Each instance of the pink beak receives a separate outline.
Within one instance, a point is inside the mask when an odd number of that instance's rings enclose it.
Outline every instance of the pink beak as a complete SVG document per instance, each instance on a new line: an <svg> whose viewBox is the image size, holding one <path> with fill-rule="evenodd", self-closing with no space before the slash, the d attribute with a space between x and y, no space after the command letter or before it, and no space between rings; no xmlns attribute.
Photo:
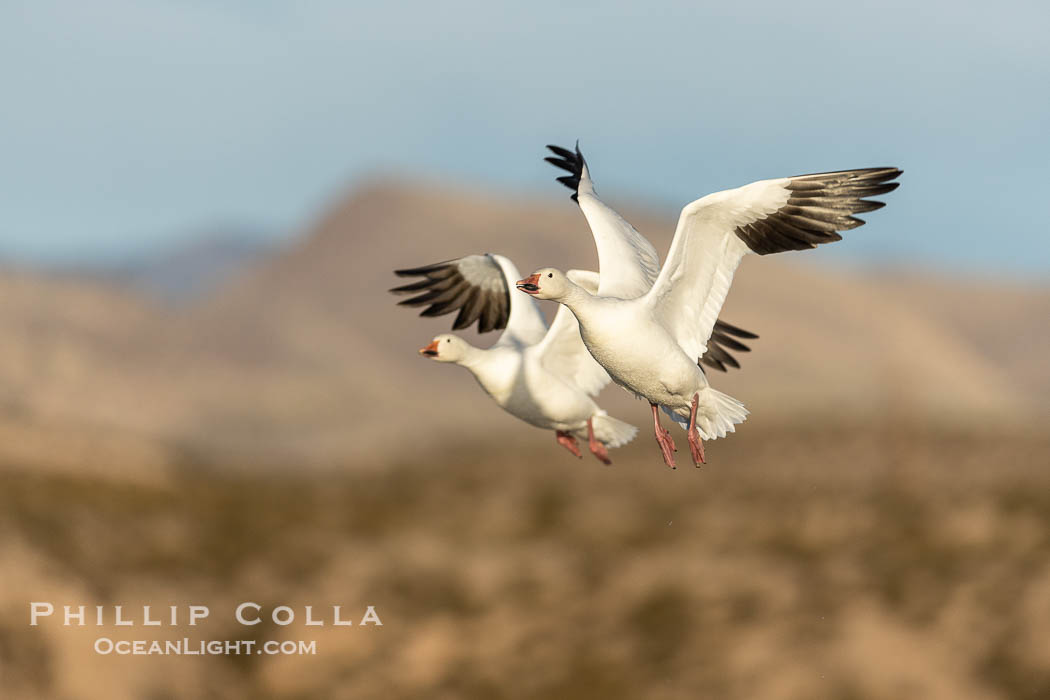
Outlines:
<svg viewBox="0 0 1050 700"><path fill-rule="evenodd" d="M538 284L540 278L540 274L533 274L528 277L518 281L516 284L516 288L528 294L534 294L540 291Z"/></svg>
<svg viewBox="0 0 1050 700"><path fill-rule="evenodd" d="M433 340L430 344L423 348L419 350L419 354L431 357L435 357L438 356L438 350L439 344L437 340Z"/></svg>

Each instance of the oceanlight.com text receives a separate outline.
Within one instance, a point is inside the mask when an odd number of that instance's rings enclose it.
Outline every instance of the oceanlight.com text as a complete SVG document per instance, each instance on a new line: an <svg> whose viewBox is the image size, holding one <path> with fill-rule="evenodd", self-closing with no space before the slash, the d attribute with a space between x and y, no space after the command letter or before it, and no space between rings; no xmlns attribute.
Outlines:
<svg viewBox="0 0 1050 700"><path fill-rule="evenodd" d="M315 640L268 640L264 641L252 640L193 640L186 638L175 640L113 640L107 637L99 637L94 644L94 651L100 655L184 655L188 656L261 654L270 655L317 655L317 645Z"/></svg>

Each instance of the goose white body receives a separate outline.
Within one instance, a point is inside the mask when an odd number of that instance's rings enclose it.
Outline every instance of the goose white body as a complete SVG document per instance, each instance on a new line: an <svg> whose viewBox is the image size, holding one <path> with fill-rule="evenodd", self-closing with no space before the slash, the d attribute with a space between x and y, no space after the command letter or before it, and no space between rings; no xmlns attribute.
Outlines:
<svg viewBox="0 0 1050 700"><path fill-rule="evenodd" d="M674 420L686 426L689 420L694 396L698 396L696 424L702 439L714 439L734 431L734 425L742 421L747 413L742 404L711 388L696 359L687 354L651 311L645 297L629 300L592 296L582 291L561 302L570 309L579 321L581 337L586 348L611 377L612 381L637 397L658 405Z"/></svg>
<svg viewBox="0 0 1050 700"><path fill-rule="evenodd" d="M539 428L572 433L577 437L586 439L587 419L606 414L590 396L568 383L560 376L544 367L541 354L536 351L536 345L522 349L507 347L496 347L487 350L478 348L456 363L469 370L484 391L504 410L522 421ZM598 434L597 438L603 442L615 442L611 436Z"/></svg>

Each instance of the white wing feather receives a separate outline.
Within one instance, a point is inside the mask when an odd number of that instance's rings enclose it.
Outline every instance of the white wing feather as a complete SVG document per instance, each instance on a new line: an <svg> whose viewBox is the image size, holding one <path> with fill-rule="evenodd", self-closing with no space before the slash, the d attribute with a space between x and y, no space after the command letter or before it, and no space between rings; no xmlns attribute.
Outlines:
<svg viewBox="0 0 1050 700"><path fill-rule="evenodd" d="M736 234L736 229L772 214L786 204L790 194L785 185L790 182L790 177L756 182L742 187L708 195L689 204L682 210L668 257L648 297L649 304L657 318L673 336L688 355L699 359L705 352L713 328L729 290L737 266L750 249Z"/></svg>
<svg viewBox="0 0 1050 700"><path fill-rule="evenodd" d="M629 299L642 296L650 289L659 272L659 257L652 244L614 210L603 202L595 193L588 169L584 162L578 190L578 202L592 232L598 254L600 278L597 292L599 296Z"/></svg>

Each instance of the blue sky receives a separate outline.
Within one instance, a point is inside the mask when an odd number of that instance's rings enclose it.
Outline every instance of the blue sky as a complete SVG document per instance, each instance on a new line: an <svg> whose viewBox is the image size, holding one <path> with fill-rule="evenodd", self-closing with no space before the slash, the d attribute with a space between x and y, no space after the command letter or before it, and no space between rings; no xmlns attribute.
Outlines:
<svg viewBox="0 0 1050 700"><path fill-rule="evenodd" d="M1050 277L1050 238L1046 218L1050 171L1050 9L1038 2L720 3L501 3L487 2L406 3L96 0L90 3L8 0L0 5L0 258L65 263L130 255L217 227L251 228L282 236L299 232L334 198L372 173L402 173L560 198L541 147L580 139L605 198L676 209L708 192L767 177L871 165L904 167L903 185L876 221L827 253L836 259L1039 277Z"/></svg>

